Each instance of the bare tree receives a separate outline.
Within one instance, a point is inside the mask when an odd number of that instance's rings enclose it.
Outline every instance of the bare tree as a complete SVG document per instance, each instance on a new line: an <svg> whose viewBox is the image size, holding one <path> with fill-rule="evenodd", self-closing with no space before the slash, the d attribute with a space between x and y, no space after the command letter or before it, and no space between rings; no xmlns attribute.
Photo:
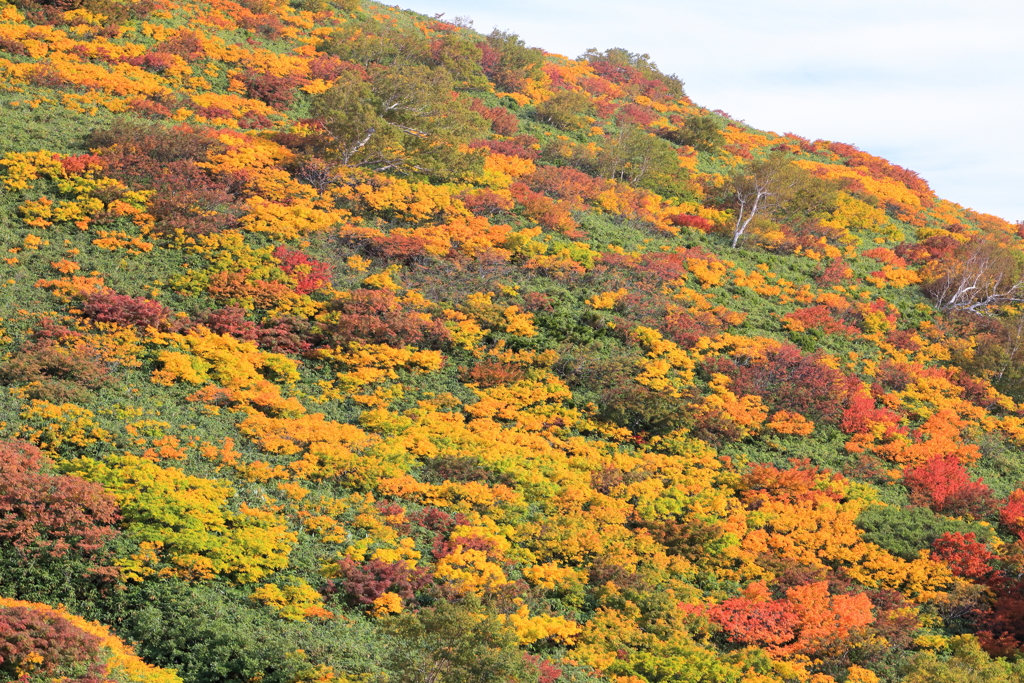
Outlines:
<svg viewBox="0 0 1024 683"><path fill-rule="evenodd" d="M986 315L995 307L1024 302L1024 270L1014 252L991 241L980 239L966 244L955 252L952 258L935 264L928 269L933 273L926 283L925 290L941 309L961 311Z"/></svg>

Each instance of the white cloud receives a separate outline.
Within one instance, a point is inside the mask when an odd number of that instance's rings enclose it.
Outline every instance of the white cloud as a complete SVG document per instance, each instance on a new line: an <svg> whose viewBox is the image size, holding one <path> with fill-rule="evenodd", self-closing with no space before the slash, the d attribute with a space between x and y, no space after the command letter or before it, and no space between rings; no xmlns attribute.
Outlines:
<svg viewBox="0 0 1024 683"><path fill-rule="evenodd" d="M1020 122L1024 111L1024 42L1018 37L1024 22L1024 3L983 0L780 0L770 3L746 0L639 0L629 3L595 0L488 2L481 0L405 0L416 12L473 17L477 29L487 33L493 26L517 32L529 44L573 57L590 47L619 47L649 53L662 70L682 77L689 95L700 105L725 111L759 128L851 143L918 172L946 199L1012 220L1024 219L1024 165L1019 162L1024 143Z"/></svg>

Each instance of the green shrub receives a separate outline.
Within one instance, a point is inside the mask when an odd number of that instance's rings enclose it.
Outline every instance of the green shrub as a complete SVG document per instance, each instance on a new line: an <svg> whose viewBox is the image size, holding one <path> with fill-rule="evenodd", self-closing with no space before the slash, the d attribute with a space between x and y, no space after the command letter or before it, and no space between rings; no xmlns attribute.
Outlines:
<svg viewBox="0 0 1024 683"><path fill-rule="evenodd" d="M130 588L123 608L118 615L112 615L116 630L122 638L135 641L137 652L150 663L177 669L186 683L212 683L259 680L265 683L291 683L308 678L317 665L330 665L340 674L372 674L381 671L378 639L371 625L355 616L323 622L295 622L278 619L269 609L258 606L239 591L217 584L193 585L183 581L170 580L150 582Z"/></svg>
<svg viewBox="0 0 1024 683"><path fill-rule="evenodd" d="M524 659L518 648L518 640L512 628L492 613L488 613L477 603L458 604L441 602L435 606L423 609L416 613L406 613L394 616L384 628L393 637L387 667L394 675L394 680L404 683L430 683L441 680L447 683L524 683L537 681L537 670Z"/></svg>
<svg viewBox="0 0 1024 683"><path fill-rule="evenodd" d="M916 559L920 550L930 548L933 541L946 533L963 532L973 532L981 542L989 541L993 534L989 527L943 517L924 507L908 507L872 505L866 508L859 516L856 523L864 532L864 540L875 543L896 555L908 560Z"/></svg>

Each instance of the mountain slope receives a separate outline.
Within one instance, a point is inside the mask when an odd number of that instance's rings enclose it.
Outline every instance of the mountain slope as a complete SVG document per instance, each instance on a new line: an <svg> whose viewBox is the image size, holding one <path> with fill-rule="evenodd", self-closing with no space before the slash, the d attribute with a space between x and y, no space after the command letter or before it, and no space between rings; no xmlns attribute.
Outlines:
<svg viewBox="0 0 1024 683"><path fill-rule="evenodd" d="M511 32L488 34L369 2L231 0L37 5L0 6L0 240L5 251L0 301L0 434L6 478L0 501L0 615L22 634L53 605L106 624L147 662L195 681L848 681L1015 680L1023 633L1018 599L1024 528L1019 292L1022 273L1018 227L938 198L918 175L847 145L759 131L689 101L678 78L661 73L649 57L612 49L571 59L530 48ZM5 637L15 655L4 675L54 676L70 664ZM101 655L86 638L81 661Z"/></svg>

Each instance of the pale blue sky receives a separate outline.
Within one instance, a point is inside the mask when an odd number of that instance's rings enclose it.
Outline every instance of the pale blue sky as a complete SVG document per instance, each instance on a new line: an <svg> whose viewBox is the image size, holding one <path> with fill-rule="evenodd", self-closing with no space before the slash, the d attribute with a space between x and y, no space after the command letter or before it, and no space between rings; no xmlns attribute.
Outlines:
<svg viewBox="0 0 1024 683"><path fill-rule="evenodd" d="M1024 220L1024 24L1024 3L987 0L816 0L777 0L771 3L748 0L517 0L513 2L486 2L482 0L403 0L401 6L429 15L464 16L474 20L476 29L485 33L496 27L518 33L528 44L573 57L590 47L620 47L649 54L662 70L682 77L688 93L699 105L722 110L758 128L849 143L920 173L943 198L1013 221Z"/></svg>

